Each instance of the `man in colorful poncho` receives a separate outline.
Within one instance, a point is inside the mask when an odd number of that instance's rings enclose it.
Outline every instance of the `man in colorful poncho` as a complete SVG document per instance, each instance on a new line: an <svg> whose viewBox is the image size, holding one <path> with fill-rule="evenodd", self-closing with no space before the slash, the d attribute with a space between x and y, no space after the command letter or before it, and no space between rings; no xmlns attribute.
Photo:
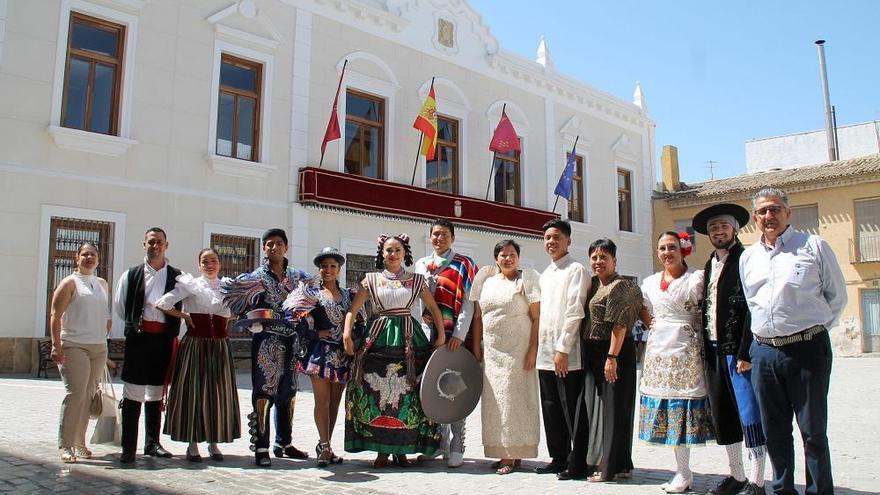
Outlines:
<svg viewBox="0 0 880 495"><path fill-rule="evenodd" d="M249 330L254 333L252 340L252 394L253 412L248 416L255 461L258 466L270 467L269 448L270 427L268 419L271 408L275 407L275 441L273 452L275 456L305 459L308 455L292 445L292 426L297 385L295 366L299 344L293 328L286 325L270 323L255 323ZM236 279L222 283L221 288L225 303L234 315L244 317L250 310L267 309L279 316L283 314L282 304L299 281L309 279L310 275L303 271L289 266L286 257L288 242L285 231L277 228L268 230L262 237L265 259L262 265L252 272L239 275Z"/></svg>
<svg viewBox="0 0 880 495"><path fill-rule="evenodd" d="M431 224L430 237L433 253L416 261L413 272L425 275L433 295L443 315L447 345L452 352L462 347L471 348L470 329L473 316L473 303L467 298L478 267L472 258L453 252L452 247L455 239L454 225L447 219L437 219ZM449 425L441 425L442 438L441 447L436 455L443 455L449 467L460 467L463 461L465 426L466 418ZM421 306L419 310L426 336L430 334L432 327L429 313ZM458 352L468 352L462 349Z"/></svg>

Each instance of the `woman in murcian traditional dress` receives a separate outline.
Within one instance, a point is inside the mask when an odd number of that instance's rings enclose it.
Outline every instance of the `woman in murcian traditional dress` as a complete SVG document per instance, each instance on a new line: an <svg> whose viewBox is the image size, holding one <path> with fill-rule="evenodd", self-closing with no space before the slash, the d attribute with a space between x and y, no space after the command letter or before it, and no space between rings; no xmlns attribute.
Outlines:
<svg viewBox="0 0 880 495"><path fill-rule="evenodd" d="M645 306L642 319L650 328L645 354L640 389L640 440L673 447L677 467L675 476L661 487L668 493L683 493L692 487L693 475L689 467L690 446L701 445L714 438L704 375L700 304L702 296L703 270L689 271L684 259L691 249L690 240L675 232L665 232L657 240L657 256L664 270L646 278L641 285Z"/></svg>
<svg viewBox="0 0 880 495"><path fill-rule="evenodd" d="M436 423L425 416L419 397L420 377L434 347L446 344L442 315L432 296L422 275L407 272L403 266L413 265L408 235L400 234L395 236L379 236L376 267L385 270L367 274L346 316L343 337L345 352L354 357L351 380L348 385L346 396L345 449L349 452L374 451L378 453L373 465L377 468L391 465L390 455L394 455L394 465L405 466L409 464L406 455L420 453L431 456L439 446L440 433ZM371 302L373 314L367 326L366 338L356 347L352 334L356 316L368 298ZM430 311L436 331L432 347L431 336L423 334L421 325L412 315L412 307L418 297Z"/></svg>
<svg viewBox="0 0 880 495"><path fill-rule="evenodd" d="M224 306L219 289L221 280L218 276L221 266L217 252L210 248L200 250L198 257L200 278L184 273L177 277L175 288L156 301L156 307L172 317L180 318L186 322L187 331L180 343L169 394L164 430L173 440L188 442L187 459L192 462L203 461L197 443L209 442L208 452L212 460L223 461L223 455L216 444L229 443L240 436L240 416L234 366L228 341L227 322L231 312ZM182 300L184 311L175 310L174 305Z"/></svg>

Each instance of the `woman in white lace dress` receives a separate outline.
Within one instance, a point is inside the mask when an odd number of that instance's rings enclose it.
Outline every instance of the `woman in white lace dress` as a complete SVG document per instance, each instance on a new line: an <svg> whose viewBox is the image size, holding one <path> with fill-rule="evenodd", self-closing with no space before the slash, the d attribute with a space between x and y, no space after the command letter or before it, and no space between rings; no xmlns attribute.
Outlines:
<svg viewBox="0 0 880 495"><path fill-rule="evenodd" d="M643 315L643 321L650 322L640 388L640 439L646 442L674 447L677 469L674 478L662 487L668 493L683 493L692 486L693 474L689 469L690 446L701 445L714 438L712 430L703 363L700 306L702 296L703 270L689 271L683 257L690 251L690 244L675 232L664 232L658 239L657 256L664 270L646 278L641 285L647 315Z"/></svg>
<svg viewBox="0 0 880 495"><path fill-rule="evenodd" d="M538 347L538 327L540 307L539 274L533 269L519 270L519 246L513 239L498 242L494 250L496 265L484 267L477 273L469 298L474 301L475 315L481 315L484 370L485 376L481 398L482 438L485 456L500 459L494 466L499 474L509 474L519 465L520 459L537 457L540 431L539 422L538 375L535 367Z"/></svg>

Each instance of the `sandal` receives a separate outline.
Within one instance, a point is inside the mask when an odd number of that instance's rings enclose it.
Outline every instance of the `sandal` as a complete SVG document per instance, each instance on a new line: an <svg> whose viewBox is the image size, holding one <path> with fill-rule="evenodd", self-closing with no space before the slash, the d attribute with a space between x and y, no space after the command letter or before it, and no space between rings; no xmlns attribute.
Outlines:
<svg viewBox="0 0 880 495"><path fill-rule="evenodd" d="M502 460L499 460L494 462L490 465L491 469L496 470L500 468L503 464L502 465ZM520 467L521 465L522 460L520 459L515 459L514 462L514 467Z"/></svg>
<svg viewBox="0 0 880 495"><path fill-rule="evenodd" d="M496 474L503 475L509 474L515 471L517 467L516 460L512 463L506 463L500 464L500 467L496 470Z"/></svg>
<svg viewBox="0 0 880 495"><path fill-rule="evenodd" d="M596 471L598 472L595 472L586 479L590 482L605 482L609 481L607 480L602 472Z"/></svg>
<svg viewBox="0 0 880 495"><path fill-rule="evenodd" d="M329 442L319 442L316 447L317 461L317 466L322 468L327 467L329 463L333 461L333 453Z"/></svg>
<svg viewBox="0 0 880 495"><path fill-rule="evenodd" d="M391 465L391 462L388 454L378 454L376 458L372 463L372 467L376 469L388 467Z"/></svg>

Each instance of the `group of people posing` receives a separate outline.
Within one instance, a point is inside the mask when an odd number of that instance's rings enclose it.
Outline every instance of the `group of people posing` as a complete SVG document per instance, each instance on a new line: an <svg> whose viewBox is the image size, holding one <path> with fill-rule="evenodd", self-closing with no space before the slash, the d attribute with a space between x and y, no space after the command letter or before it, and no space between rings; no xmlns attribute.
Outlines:
<svg viewBox="0 0 880 495"><path fill-rule="evenodd" d="M543 225L543 244L550 263L542 273L519 265L520 246L513 240L501 240L493 250L494 263L479 269L473 259L454 251L455 226L442 218L430 225L431 254L414 262L408 235L382 235L377 239L376 272L368 273L357 288L343 288L337 278L346 258L330 246L315 255L316 276L288 266L286 232L272 228L261 237L265 260L254 272L220 280L220 258L212 248L198 253L199 277L178 271L166 262L167 236L159 227L145 232L145 262L124 272L116 287L113 309L125 322L121 463L135 462L141 403L145 412L144 456L172 457L159 443L161 414L165 410L164 434L188 444L187 459L201 463L200 443L207 442L211 459L224 459L218 445L241 437L239 406L228 336L229 318L252 332L252 407L247 426L257 466L271 466L270 455L306 459L310 455L293 446L291 434L298 374L308 375L314 392L314 417L319 439L315 452L319 466L343 462L330 446L339 408L344 398L346 452L376 451L373 467L404 466L442 456L450 468L463 464L466 421L438 425L422 411L419 389L422 372L435 347L473 354L484 368L481 408L483 452L499 475L519 470L522 459L538 457L541 415L550 462L535 469L563 480L617 481L631 477L637 387L639 439L673 447L677 472L662 488L672 494L691 489L690 447L714 440L727 449L730 472L709 494L763 493L765 453L771 458L774 492L794 494L793 415L805 442L808 493L833 493L826 425L831 356L829 333L847 302L843 278L833 254L823 239L791 229L787 195L770 187L753 196L753 212L732 204L713 205L694 216L693 229L706 235L715 249L702 270L688 269L689 237L669 230L658 237L656 255L662 270L638 284L618 273L615 243L605 238L589 244L587 266L571 256L571 226L563 219ZM98 249L86 243L77 251L77 271L57 287L52 305L52 357L59 364L66 390L58 442L65 463L91 455L84 440L90 397L106 360L106 334L110 324L107 283L94 275ZM637 353L631 330L639 320L648 330L641 380L637 381ZM754 216L761 238L745 249L736 234ZM270 447L270 409L274 408L275 436ZM751 462L747 473L741 457L744 443ZM177 345L181 320L188 330Z"/></svg>

